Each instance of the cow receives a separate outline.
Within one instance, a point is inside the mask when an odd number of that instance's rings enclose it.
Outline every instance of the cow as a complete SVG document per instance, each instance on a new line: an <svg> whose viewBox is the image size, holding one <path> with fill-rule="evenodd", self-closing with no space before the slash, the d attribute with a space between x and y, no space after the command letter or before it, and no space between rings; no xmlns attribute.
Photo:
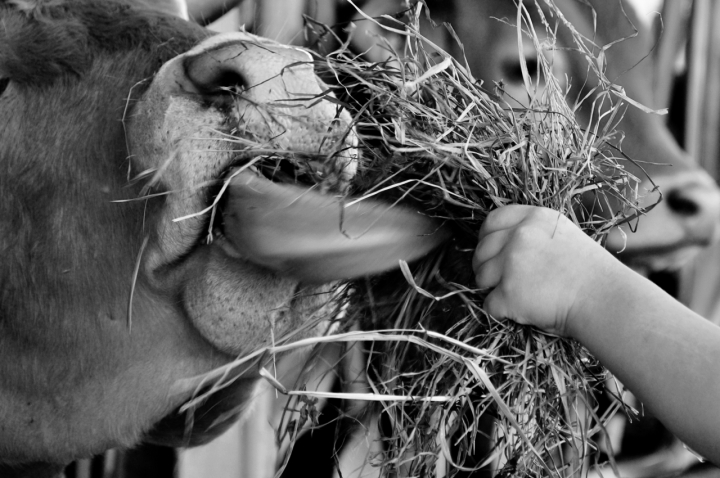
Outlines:
<svg viewBox="0 0 720 478"><path fill-rule="evenodd" d="M129 447L144 439L164 444L190 446L210 441L248 411L264 362L231 373L233 382L187 412L178 408L203 388L197 377L263 347L322 333L329 327L319 310L333 303L329 283L347 276L357 266L360 275L423 255L442 240L431 221L413 211L378 204L342 213L338 196L343 196L357 164L357 146L349 112L340 109L315 75L309 53L245 33L216 35L179 17L185 13L172 2L161 8L135 0L4 0L0 2L0 218L2 253L0 278L0 477L56 477L67 463L115 447ZM261 153L244 146L249 140L264 152L309 158L311 171L323 179L316 189L274 182L256 166ZM340 228L340 217L349 228L357 216L371 224L372 248L363 238L348 239ZM271 238L263 227L263 214L286 216L287 235Z"/></svg>

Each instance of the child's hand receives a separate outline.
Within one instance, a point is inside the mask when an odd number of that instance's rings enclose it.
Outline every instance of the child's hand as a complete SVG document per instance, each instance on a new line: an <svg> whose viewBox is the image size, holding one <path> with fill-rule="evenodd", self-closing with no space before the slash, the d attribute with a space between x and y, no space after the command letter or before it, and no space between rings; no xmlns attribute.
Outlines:
<svg viewBox="0 0 720 478"><path fill-rule="evenodd" d="M481 226L479 243L472 260L477 284L481 288L494 288L485 301L484 307L492 315L499 318L509 318L523 324L531 324L558 335L573 335L573 328L581 325L586 307L597 307L601 302L604 290L612 284L613 269L623 266L569 220L556 211L540 207L512 205L493 211Z"/></svg>

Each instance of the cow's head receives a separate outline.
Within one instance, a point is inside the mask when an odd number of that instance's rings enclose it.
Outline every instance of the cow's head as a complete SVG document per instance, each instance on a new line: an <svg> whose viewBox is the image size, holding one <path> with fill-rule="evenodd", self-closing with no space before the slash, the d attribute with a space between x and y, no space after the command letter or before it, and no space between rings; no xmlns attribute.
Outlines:
<svg viewBox="0 0 720 478"><path fill-rule="evenodd" d="M648 206L656 203L659 197L655 184L662 191L663 201L637 222L623 229L627 234L627 243L621 231L613 230L607 246L616 252L624 248L620 258L639 268L658 269L677 267L696 251L716 239L720 230L720 194L714 181L682 151L659 116L629 107L619 125L624 134L621 150L635 162L624 162L626 168L643 181L639 192L644 196L639 205ZM434 21L450 23L464 45L463 53L445 27L432 28L426 21L421 27L422 33L432 41L460 59L464 54L472 72L492 92L498 82L504 91L503 100L514 107L518 102L527 104L528 96L523 82L516 27L517 11L516 2L501 0L426 0ZM600 47L625 38L606 50L607 78L623 87L628 97L646 105L652 105L652 66L648 56L652 48L652 39L627 2L616 0L581 1L565 0L556 2L566 17L580 33ZM597 84L584 58L573 52L574 44L566 28L558 28L557 49L544 53L552 60L555 74L562 80L569 79L571 88L568 100L585 98L584 105L592 104L590 92ZM372 35L389 35L371 22L358 23L354 41L376 62L388 57L387 50L371 47L376 40ZM362 10L374 17L403 10L401 1L368 0ZM537 67L535 46L526 37L523 50L530 73ZM583 107L577 111L581 123L588 124L591 108ZM401 38L390 34L392 44L401 49ZM525 2L527 9L533 14L536 8L534 2ZM597 30L593 29L592 9L597 13ZM639 35L633 39L634 28L639 29Z"/></svg>
<svg viewBox="0 0 720 478"><path fill-rule="evenodd" d="M319 158L315 172L328 192L343 190L357 161L349 114L323 98L325 86L315 77L308 53L243 33L211 37L206 30L127 0L110 1L16 0L0 2L0 243L0 417L0 467L42 462L60 464L112 447L133 444L166 416L153 435L167 442L199 443L223 430L226 422L237 417L246 405L259 374L253 369L197 410L193 422L179 416L180 436L172 434L172 412L195 391L177 385L300 329L305 335L319 332L318 309L329 300L324 289L312 284L351 274L368 272L367 261L341 262L360 248L368 258L388 243L400 248L423 249L414 239L427 222L403 211L360 210L362 235L351 241L342 229L339 202L313 191L279 187L251 170L254 153L242 146L250 140L257 148ZM212 204L227 178L236 173L213 221L213 213L198 214ZM328 262L340 262L343 270L314 276L313 261ZM384 222L392 230L390 239L373 228ZM265 228L256 234L245 234L252 223ZM347 209L342 220L351 225L355 213ZM393 222L410 218L401 231ZM251 261L243 244L254 247ZM383 268L394 262L382 256Z"/></svg>

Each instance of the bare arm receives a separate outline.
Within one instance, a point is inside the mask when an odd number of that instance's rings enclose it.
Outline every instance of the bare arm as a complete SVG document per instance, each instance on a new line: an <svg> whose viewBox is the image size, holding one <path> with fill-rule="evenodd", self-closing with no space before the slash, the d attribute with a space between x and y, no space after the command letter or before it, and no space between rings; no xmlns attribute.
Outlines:
<svg viewBox="0 0 720 478"><path fill-rule="evenodd" d="M479 287L495 287L484 304L491 314L538 326L550 332L573 337L582 343L657 415L664 424L693 449L715 463L720 463L720 329L691 311L646 279L627 268L586 236L568 220L551 210L524 206L508 206L493 213L482 227L480 241L473 261Z"/></svg>

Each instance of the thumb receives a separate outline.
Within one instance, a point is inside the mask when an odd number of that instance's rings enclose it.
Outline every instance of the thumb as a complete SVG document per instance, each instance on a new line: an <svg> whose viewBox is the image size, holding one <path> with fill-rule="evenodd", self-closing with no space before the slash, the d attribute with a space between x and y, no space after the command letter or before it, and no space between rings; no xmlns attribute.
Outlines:
<svg viewBox="0 0 720 478"><path fill-rule="evenodd" d="M487 296L483 304L483 309L492 316L498 319L505 319L509 318L514 320L514 318L510 312L505 295L500 287L495 287Z"/></svg>

